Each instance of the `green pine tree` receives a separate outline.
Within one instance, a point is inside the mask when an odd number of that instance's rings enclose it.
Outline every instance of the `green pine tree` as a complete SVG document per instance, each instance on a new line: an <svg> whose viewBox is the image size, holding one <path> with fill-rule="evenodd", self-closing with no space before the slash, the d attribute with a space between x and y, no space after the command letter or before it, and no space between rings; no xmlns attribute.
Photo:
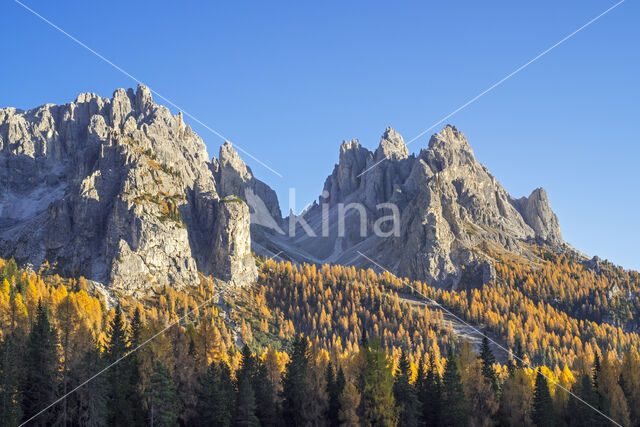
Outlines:
<svg viewBox="0 0 640 427"><path fill-rule="evenodd" d="M108 410L107 406L108 390L108 380L107 375L99 375L94 378L75 391L68 399L74 399L76 403L69 406L76 408L77 413L73 415L74 419L71 425L80 425L90 427L95 427L107 425ZM96 343L93 343L83 358L78 370L72 372L70 387L73 389L81 384L96 373L101 371L105 368L106 364Z"/></svg>
<svg viewBox="0 0 640 427"><path fill-rule="evenodd" d="M434 358L432 354L429 355L429 367L424 381L423 392L423 406L422 411L423 415L423 419L427 425L432 426L439 425L440 421L442 402L442 387L441 378L436 366Z"/></svg>
<svg viewBox="0 0 640 427"><path fill-rule="evenodd" d="M175 425L178 417L178 406L179 404L172 379L168 369L159 362L155 362L152 375L150 379L150 386L147 392L147 398L149 405L149 420L151 426L158 426L162 427Z"/></svg>
<svg viewBox="0 0 640 427"><path fill-rule="evenodd" d="M253 386L256 400L256 414L262 427L278 426L278 411L275 399L275 393L269 380L267 367L261 362L259 362L253 382Z"/></svg>
<svg viewBox="0 0 640 427"><path fill-rule="evenodd" d="M417 426L419 421L420 410L418 398L416 391L411 383L409 378L410 372L410 364L406 352L403 350L399 361L398 368L393 389L394 395L399 411L398 426Z"/></svg>
<svg viewBox="0 0 640 427"><path fill-rule="evenodd" d="M243 427L248 427L259 426L260 424L259 420L256 414L256 408L255 396L251 381L247 376L243 376L238 379L237 394L234 422L234 426Z"/></svg>
<svg viewBox="0 0 640 427"><path fill-rule="evenodd" d="M119 305L116 310L116 314L111 323L104 355L107 366L111 366L106 372L109 388L107 405L109 410L108 423L113 426L128 426L143 423L144 417L138 385L139 377L136 358L128 356L129 346L125 323Z"/></svg>
<svg viewBox="0 0 640 427"><path fill-rule="evenodd" d="M585 373L577 384L575 384L572 389L573 394L569 396L567 408L568 420L568 425L573 427L590 426L600 426L606 424L602 421L606 420L591 407L597 408L599 401L598 395L593 386L593 377ZM574 395L582 399L578 400Z"/></svg>
<svg viewBox="0 0 640 427"><path fill-rule="evenodd" d="M133 349L137 348L141 343L141 337L143 325L141 319L141 313L138 306L136 307L131 322L131 334L130 347Z"/></svg>
<svg viewBox="0 0 640 427"><path fill-rule="evenodd" d="M444 425L455 427L467 425L468 418L464 393L463 389L456 356L450 351L447 361L442 381L443 385L442 390L442 403L441 420Z"/></svg>
<svg viewBox="0 0 640 427"><path fill-rule="evenodd" d="M13 333L9 333L0 344L0 418L5 426L18 426L22 415L22 410L20 405L21 399L19 387L20 385L19 377L20 362L19 355L21 352L17 336Z"/></svg>
<svg viewBox="0 0 640 427"><path fill-rule="evenodd" d="M27 341L24 357L24 372L21 390L22 398L22 409L25 420L35 415L55 400L58 384L59 358L57 350L57 333L51 322L49 312L40 300L37 307L36 317ZM32 425L51 425L55 419L55 408L39 415L32 421Z"/></svg>
<svg viewBox="0 0 640 427"><path fill-rule="evenodd" d="M498 390L498 381L496 372L493 366L495 363L495 357L490 347L487 337L483 337L482 345L481 350L479 356L482 361L482 372L484 376L492 387L496 393Z"/></svg>
<svg viewBox="0 0 640 427"><path fill-rule="evenodd" d="M305 421L303 409L305 396L308 394L307 389L308 386L305 381L308 364L308 340L304 337L300 336L293 339L292 346L292 350L289 361L286 365L282 383L283 388L282 392L283 400L283 416L285 425L290 426L296 426L303 425Z"/></svg>
<svg viewBox="0 0 640 427"><path fill-rule="evenodd" d="M340 396L345 386L346 382L342 368L339 369L336 377L332 363L330 360L327 365L326 378L327 383L326 387L329 403L327 412L327 419L330 427L336 427L340 425L339 417L340 407Z"/></svg>
<svg viewBox="0 0 640 427"><path fill-rule="evenodd" d="M543 427L547 426L552 427L555 421L553 402L550 393L546 379L538 368L536 376L533 403L532 420L536 426Z"/></svg>
<svg viewBox="0 0 640 427"><path fill-rule="evenodd" d="M229 427L232 421L233 409L235 402L230 398L235 392L231 377L231 371L226 363L221 362L220 364L212 363L207 370L204 376L200 378L200 388L198 392L198 400L196 409L197 415L195 424L198 425L217 427Z"/></svg>

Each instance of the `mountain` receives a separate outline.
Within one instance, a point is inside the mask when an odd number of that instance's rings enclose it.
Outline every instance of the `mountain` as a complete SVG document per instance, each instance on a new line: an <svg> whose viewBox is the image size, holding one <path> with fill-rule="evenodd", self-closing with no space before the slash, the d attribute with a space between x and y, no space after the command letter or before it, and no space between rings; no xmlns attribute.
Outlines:
<svg viewBox="0 0 640 427"><path fill-rule="evenodd" d="M198 272L241 284L253 280L258 273L250 249L248 206L236 198L222 199L216 189L228 187L221 179L217 160L209 161L204 142L184 122L181 114L171 115L168 109L155 103L148 88L139 85L136 91L117 89L110 100L93 94L80 94L75 101L61 106L49 104L26 111L10 108L0 109L0 254L37 267L47 261L63 274L79 275L127 293L132 293L150 283L167 284L177 287L198 282Z"/></svg>
<svg viewBox="0 0 640 427"><path fill-rule="evenodd" d="M184 123L181 114L171 115L168 109L155 103L148 88L139 85L136 91L117 89L110 100L93 94L80 94L75 101L61 106L49 104L27 111L10 108L0 109L0 256L35 266L48 262L65 275L80 275L128 294L152 284L180 286L196 282L199 273L234 283L250 283L258 274L251 252L288 259L296 262L329 263L370 267L374 261L397 274L445 288L490 281L494 276L491 252L502 251L533 260L536 245L557 253L574 250L562 240L559 224L543 189L535 189L529 197L514 199L476 158L463 133L447 124L418 154L410 154L400 134L387 127L374 153L353 140L340 145L339 160L325 182L319 199L299 216L291 212L284 219L275 191L255 177L229 142L220 147L218 158L209 159L203 140Z"/></svg>
<svg viewBox="0 0 640 427"><path fill-rule="evenodd" d="M272 256L282 250L281 256L300 262L331 263L368 267L372 265L370 259L399 275L443 287L455 287L463 280L473 283L488 282L494 276L492 258L486 249L505 251L526 258L535 258L534 245L544 247L556 253L577 252L563 241L557 217L552 211L545 189L538 188L528 197L516 199L509 194L482 164L477 161L465 136L455 127L448 125L430 139L428 146L416 155L409 153L401 135L391 128L386 129L375 152L362 147L357 140L346 141L340 146L339 161L325 182L323 193L314 204L298 218L292 214L278 224L298 223L301 218L309 225L296 224L295 233L280 232L272 227L255 226L252 230L254 251ZM389 204L398 208L396 222L387 219L392 211L383 204ZM341 216L344 220L343 232L340 226Z"/></svg>

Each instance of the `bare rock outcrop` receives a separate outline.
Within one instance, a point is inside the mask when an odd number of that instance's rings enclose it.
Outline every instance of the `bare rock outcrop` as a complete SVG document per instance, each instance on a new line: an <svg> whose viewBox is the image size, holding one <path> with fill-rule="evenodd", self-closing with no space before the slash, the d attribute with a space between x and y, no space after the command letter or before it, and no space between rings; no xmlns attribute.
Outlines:
<svg viewBox="0 0 640 427"><path fill-rule="evenodd" d="M361 267L371 267L368 257L399 275L425 281L438 286L454 287L462 283L473 286L491 280L494 274L489 250L506 251L526 257L534 257L531 244L543 245L557 252L568 250L562 239L557 218L551 209L546 193L541 189L535 190L530 197L515 200L476 158L466 138L457 128L448 125L431 137L428 147L416 155L410 154L401 136L391 128L386 129L375 152L368 151L356 141L344 142L340 148L339 162L325 182L323 195L303 216L314 235L297 226L295 236L269 236L274 251L281 250L294 260L349 264ZM397 208L397 228L394 233L390 221L378 223L392 213L389 204ZM342 232L338 223L343 220Z"/></svg>
<svg viewBox="0 0 640 427"><path fill-rule="evenodd" d="M246 207L230 209L221 204L217 188L221 186L214 173L216 161L209 162L204 143L183 121L181 114L172 115L168 109L155 103L148 88L139 85L136 91L117 89L110 100L93 94L80 94L74 102L60 106L49 104L27 111L10 108L0 110L0 257L15 257L17 261L38 266L46 260L64 274L78 274L131 294L153 284L180 286L198 283L198 270L227 280L251 280L255 275L255 266L248 248L249 219ZM237 242L241 240L248 243L224 245L219 242ZM219 258L213 254L222 248Z"/></svg>

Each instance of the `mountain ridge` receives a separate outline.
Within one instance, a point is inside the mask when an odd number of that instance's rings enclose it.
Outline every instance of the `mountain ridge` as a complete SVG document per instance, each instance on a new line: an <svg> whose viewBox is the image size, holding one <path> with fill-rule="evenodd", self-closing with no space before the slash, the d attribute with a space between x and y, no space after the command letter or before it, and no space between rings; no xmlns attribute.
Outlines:
<svg viewBox="0 0 640 427"><path fill-rule="evenodd" d="M249 212L245 203L222 203L216 189L215 164L209 162L204 143L184 122L181 114L172 115L166 107L155 104L148 88L139 85L136 91L117 89L110 100L94 94L80 94L74 102L58 106L49 104L25 111L10 108L0 110L0 176L5 184L0 195L0 207L3 219L0 225L0 251L5 257L12 256L21 262L37 266L46 261L58 265L62 273L84 276L125 292L133 292L149 284L169 284L178 287L197 282L199 273L212 274L224 280L246 282L253 280L257 273L248 242Z"/></svg>
<svg viewBox="0 0 640 427"><path fill-rule="evenodd" d="M87 93L78 95L75 102L57 106L50 103L30 110L0 109L0 176L6 184L0 196L0 255L38 266L45 261L58 264L62 272L82 275L128 293L148 283L182 285L195 282L200 273L236 283L250 283L257 274L251 254L286 257L296 262L335 263L365 267L372 266L367 257L401 276L444 287L456 287L463 281L488 282L493 276L491 259L483 245L526 257L534 257L533 244L555 252L576 251L563 241L558 220L543 189L535 189L529 197L514 199L476 158L464 134L450 124L432 136L427 147L410 154L401 135L388 126L374 152L351 140L340 144L338 162L324 182L322 195L302 214L283 217L276 192L256 177L228 141L220 147L218 158L209 158L203 140L185 124L180 113L172 116L168 109L154 102L149 89L139 84L137 91L118 89L110 99ZM398 213L391 224L386 219L396 206Z"/></svg>
<svg viewBox="0 0 640 427"><path fill-rule="evenodd" d="M262 228L253 229L254 251L268 255L282 251L294 260L318 263L332 262L363 267L372 266L369 258L399 275L446 287L456 287L463 278L463 267L471 267L474 282L488 282L493 276L490 258L481 247L486 244L529 258L536 258L533 246L542 246L558 253L567 251L582 255L563 241L558 219L550 206L546 191L541 188L534 189L530 196L516 199L505 190L484 165L478 162L465 136L454 126L446 125L442 131L431 136L428 147L415 154L409 154L401 135L388 126L374 152L363 147L358 140L344 141L339 150L339 161L325 181L322 195L302 216L314 231L315 237L305 238L303 227L297 227L295 236L287 238ZM347 234L339 237L334 226L327 236L322 236L323 203L327 205L329 222L338 215L340 205L361 204L368 215L366 221L367 237L361 237L354 233L362 224L353 210L345 218ZM377 237L373 235L375 222L388 214L377 210L376 206L386 203L396 204L400 212L400 236ZM266 251L263 243L267 241L276 244Z"/></svg>

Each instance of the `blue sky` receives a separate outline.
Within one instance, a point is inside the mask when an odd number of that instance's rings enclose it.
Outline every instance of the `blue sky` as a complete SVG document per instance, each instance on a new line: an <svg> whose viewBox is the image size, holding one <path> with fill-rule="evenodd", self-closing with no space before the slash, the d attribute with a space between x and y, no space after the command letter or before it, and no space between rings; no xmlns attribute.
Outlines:
<svg viewBox="0 0 640 427"><path fill-rule="evenodd" d="M391 125L408 140L615 3L610 1L522 2L329 2L84 2L76 1L58 2L23 0L29 6L242 147L280 173L282 179L244 155L255 174L285 198L289 187L296 187L299 207L317 197L338 156L341 140L355 138L373 150L386 126ZM640 110L640 34L638 1L628 1L447 121L465 132L478 158L515 197L527 195L537 186L546 187L566 240L589 255L598 254L628 268L640 269L638 213L640 209L640 144L637 127ZM66 103L83 91L108 96L118 87L135 87L135 83L10 0L0 4L0 32L3 42L0 106L29 108L46 103ZM221 139L187 119L207 143L210 155L217 155ZM415 153L428 143L428 135L408 146Z"/></svg>

